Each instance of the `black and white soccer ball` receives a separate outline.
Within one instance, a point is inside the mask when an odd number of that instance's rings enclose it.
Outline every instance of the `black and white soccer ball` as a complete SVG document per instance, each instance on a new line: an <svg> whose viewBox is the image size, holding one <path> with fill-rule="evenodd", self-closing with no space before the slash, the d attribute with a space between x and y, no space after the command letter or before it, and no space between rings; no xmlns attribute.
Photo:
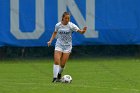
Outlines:
<svg viewBox="0 0 140 93"><path fill-rule="evenodd" d="M72 77L69 75L65 75L61 78L61 82L64 83L71 83L72 81Z"/></svg>

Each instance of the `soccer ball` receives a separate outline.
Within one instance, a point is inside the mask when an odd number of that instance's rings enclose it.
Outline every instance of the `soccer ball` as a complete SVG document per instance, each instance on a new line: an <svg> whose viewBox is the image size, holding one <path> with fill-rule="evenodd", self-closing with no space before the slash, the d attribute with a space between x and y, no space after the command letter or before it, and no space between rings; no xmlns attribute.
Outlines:
<svg viewBox="0 0 140 93"><path fill-rule="evenodd" d="M64 83L71 83L72 81L72 77L69 75L65 75L61 78L61 82Z"/></svg>

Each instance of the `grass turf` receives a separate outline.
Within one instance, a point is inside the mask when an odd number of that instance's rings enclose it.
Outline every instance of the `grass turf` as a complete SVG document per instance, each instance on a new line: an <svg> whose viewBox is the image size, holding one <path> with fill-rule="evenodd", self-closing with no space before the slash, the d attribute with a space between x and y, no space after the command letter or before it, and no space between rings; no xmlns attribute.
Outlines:
<svg viewBox="0 0 140 93"><path fill-rule="evenodd" d="M140 93L140 59L132 58L94 58L92 59L70 59L67 64L63 74L68 74L72 76L73 80L71 84L55 83L51 83L52 79L52 70L53 60L49 59L20 59L4 60L0 61L0 93Z"/></svg>

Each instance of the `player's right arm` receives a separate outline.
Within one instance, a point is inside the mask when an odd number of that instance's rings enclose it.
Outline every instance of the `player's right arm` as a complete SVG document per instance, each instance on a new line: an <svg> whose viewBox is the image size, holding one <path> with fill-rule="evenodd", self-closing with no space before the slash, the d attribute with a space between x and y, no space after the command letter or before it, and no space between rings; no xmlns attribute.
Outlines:
<svg viewBox="0 0 140 93"><path fill-rule="evenodd" d="M49 47L56 36L57 35L57 31L54 31L50 39L47 43L48 43L48 47Z"/></svg>

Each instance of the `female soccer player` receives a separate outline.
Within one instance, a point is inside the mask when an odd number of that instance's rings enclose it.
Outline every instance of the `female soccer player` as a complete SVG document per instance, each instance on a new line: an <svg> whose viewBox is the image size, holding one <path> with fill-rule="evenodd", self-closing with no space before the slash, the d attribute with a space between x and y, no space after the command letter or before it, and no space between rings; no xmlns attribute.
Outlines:
<svg viewBox="0 0 140 93"><path fill-rule="evenodd" d="M52 38L51 36L49 43L48 41L48 46L50 46L54 38L57 37L57 40L55 45L54 58L53 73L53 81L51 82L56 82L60 81L61 77L61 73L62 73L66 63L68 59L72 49L72 32L75 31L80 33L83 34L86 32L87 28L88 27L85 27L81 30L74 24L71 22L70 21L70 14L68 12L64 12L62 16L62 18L61 22L58 22L55 26L55 30L52 35Z"/></svg>

